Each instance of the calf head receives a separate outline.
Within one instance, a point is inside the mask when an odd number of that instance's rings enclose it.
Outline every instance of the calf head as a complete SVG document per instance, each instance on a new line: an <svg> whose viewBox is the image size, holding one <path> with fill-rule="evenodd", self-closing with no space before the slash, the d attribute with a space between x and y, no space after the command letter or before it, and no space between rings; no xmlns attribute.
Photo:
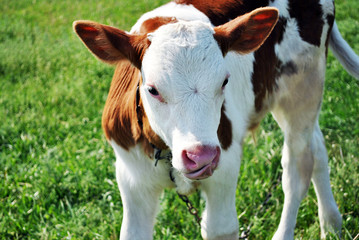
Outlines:
<svg viewBox="0 0 359 240"><path fill-rule="evenodd" d="M273 8L261 8L233 20L223 25L216 27L197 21L188 22L167 18L157 18L156 27L150 31L131 34L115 28L88 21L76 21L73 28L91 52L101 60L108 63L116 63L125 59L129 60L141 73L141 78L132 80L139 83L140 89L140 96L144 114L151 130L157 137L152 137L148 134L143 134L155 145L166 145L171 149L173 157L172 163L174 168L190 179L203 179L210 176L220 163L221 151L229 147L231 143L231 134L230 122L224 114L225 89L226 85L231 82L230 74L226 68L224 57L230 50L243 54L249 53L258 49L268 36L278 19L278 11Z"/></svg>

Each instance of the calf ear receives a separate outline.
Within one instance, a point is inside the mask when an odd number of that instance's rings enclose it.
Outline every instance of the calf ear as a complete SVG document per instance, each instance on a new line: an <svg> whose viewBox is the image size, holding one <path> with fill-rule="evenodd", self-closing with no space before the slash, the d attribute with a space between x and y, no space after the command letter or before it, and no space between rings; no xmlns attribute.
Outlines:
<svg viewBox="0 0 359 240"><path fill-rule="evenodd" d="M234 19L229 22L222 25L214 28L215 32L214 37L217 41L224 56L229 51L236 51L242 54L245 54L256 50L262 45L269 35L273 29L278 20L278 9L270 7L266 7L264 8L260 8L241 16Z"/></svg>
<svg viewBox="0 0 359 240"><path fill-rule="evenodd" d="M127 59L131 61L133 65L140 69L143 56L150 43L146 35L141 35L129 34L116 28L89 21L74 21L73 26L74 30L83 42L92 53L101 60L107 63L113 64L123 59Z"/></svg>

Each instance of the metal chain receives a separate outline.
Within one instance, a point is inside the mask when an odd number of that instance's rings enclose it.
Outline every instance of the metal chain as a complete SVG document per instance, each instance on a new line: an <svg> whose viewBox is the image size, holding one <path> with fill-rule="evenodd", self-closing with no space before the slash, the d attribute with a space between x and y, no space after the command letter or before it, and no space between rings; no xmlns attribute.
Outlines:
<svg viewBox="0 0 359 240"><path fill-rule="evenodd" d="M181 200L186 203L187 208L190 214L194 216L198 225L199 225L200 228L201 226L201 217L199 216L199 212L197 208L194 207L192 203L186 195L183 195L177 192L178 195Z"/></svg>
<svg viewBox="0 0 359 240"><path fill-rule="evenodd" d="M197 223L200 228L201 228L201 222L202 218L199 216L199 212L198 209L193 206L193 204L186 195L183 195L177 192L177 194L181 200L185 203L190 214L194 216ZM277 179L276 179L275 183L272 184L269 191L266 196L265 200L261 204L259 209L254 216L257 217L259 213L263 211L267 205L272 195L273 190L281 183L281 174L279 174ZM170 162L172 159L172 153L170 152L165 155L166 156L161 156L162 152L163 151L155 146L156 145L151 144L155 151L155 166L157 166L158 161L161 160L166 160ZM247 229L243 231L239 237L239 239L248 239L249 236L253 225L252 221L247 227ZM171 169L169 173L170 177L170 179L175 183L175 179L173 175L172 168ZM358 236L354 237L357 239Z"/></svg>
<svg viewBox="0 0 359 240"><path fill-rule="evenodd" d="M177 192L178 195L181 200L185 203L190 214L194 216L196 221L199 226L200 228L201 226L201 216L200 218L198 209L193 206L193 204L186 195L183 195ZM270 190L267 194L265 199L260 206L259 210L258 210L254 216L257 217L259 213L260 213L265 209L269 202L273 194L272 195L273 190L277 188L277 187L281 182L281 174L279 174L277 179L276 180L272 185L270 188ZM253 222L248 225L246 230L243 231L239 237L239 239L248 239L249 236L253 225Z"/></svg>
<svg viewBox="0 0 359 240"><path fill-rule="evenodd" d="M199 227L201 227L201 218L199 215L199 211L194 207L192 203L186 195L183 195L177 192L178 195L181 200L185 203L190 214L194 216ZM161 157L162 151L162 150L158 148L153 144L151 144L152 147L155 151L155 157L154 155L155 161L155 168L157 165L159 160L166 160L169 162L171 162L172 158L172 154L170 150L166 155L162 156ZM172 167L169 173L169 174L171 181L175 183L175 179L173 175L173 169Z"/></svg>

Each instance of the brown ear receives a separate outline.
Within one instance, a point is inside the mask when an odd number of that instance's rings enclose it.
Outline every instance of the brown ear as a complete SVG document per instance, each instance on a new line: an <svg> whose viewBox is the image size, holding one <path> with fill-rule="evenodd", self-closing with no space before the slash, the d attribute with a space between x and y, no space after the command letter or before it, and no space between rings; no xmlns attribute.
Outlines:
<svg viewBox="0 0 359 240"><path fill-rule="evenodd" d="M264 42L271 32L278 20L278 9L271 7L266 7L257 9L251 12L236 18L233 20L220 26L214 28L215 32L214 37L217 41L224 56L229 51L236 51L242 54L245 54L257 50Z"/></svg>
<svg viewBox="0 0 359 240"><path fill-rule="evenodd" d="M107 63L113 64L123 59L129 59L133 65L140 69L143 56L150 43L146 35L138 35L130 34L116 28L89 21L74 21L73 26L74 30L92 53L101 60Z"/></svg>

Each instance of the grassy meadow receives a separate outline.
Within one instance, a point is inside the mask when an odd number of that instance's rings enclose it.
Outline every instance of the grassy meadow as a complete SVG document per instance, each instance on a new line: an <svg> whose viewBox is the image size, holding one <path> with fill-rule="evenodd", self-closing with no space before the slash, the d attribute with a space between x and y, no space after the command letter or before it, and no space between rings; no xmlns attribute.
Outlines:
<svg viewBox="0 0 359 240"><path fill-rule="evenodd" d="M129 30L141 14L163 4L165 0L15 0L0 0L0 239L118 239L122 218L122 204L115 180L114 155L101 130L101 115L113 73L113 68L97 61L85 48L72 30L72 21L80 19L87 19ZM329 52L326 86L320 122L326 141L330 158L331 182L335 197L343 217L343 239L354 239L359 233L359 82L347 74ZM280 186L273 186L272 195L263 211L258 210L268 191L281 173L280 161L283 138L280 130L272 117L267 116L256 134L256 142L249 136L246 142L237 192L237 208L241 231L252 225L250 239L271 239L279 222L283 199L283 194ZM166 190L161 201L162 209L157 218L154 239L200 239L200 231L193 218L173 190ZM352 47L359 53L359 9L358 0L336 0L337 22L342 34ZM295 239L319 239L320 233L316 199L313 187L311 187L300 208L295 235ZM203 211L204 202L196 194L190 199ZM327 239L337 239L333 236Z"/></svg>

